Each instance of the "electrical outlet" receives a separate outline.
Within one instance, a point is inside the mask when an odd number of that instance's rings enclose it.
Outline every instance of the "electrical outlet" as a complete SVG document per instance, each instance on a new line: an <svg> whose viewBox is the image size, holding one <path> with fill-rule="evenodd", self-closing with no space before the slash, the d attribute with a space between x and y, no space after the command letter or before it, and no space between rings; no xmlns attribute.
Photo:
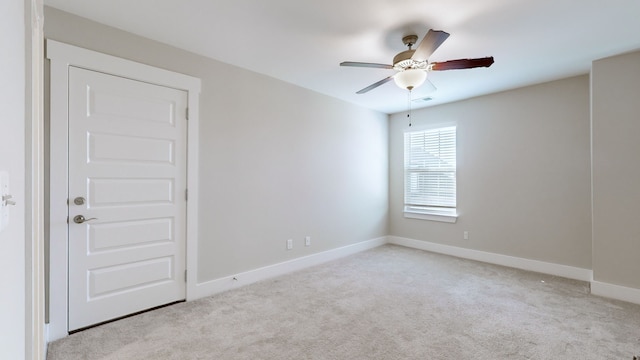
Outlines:
<svg viewBox="0 0 640 360"><path fill-rule="evenodd" d="M464 240L469 240L469 233L468 231L464 231L463 236Z"/></svg>
<svg viewBox="0 0 640 360"><path fill-rule="evenodd" d="M311 238L310 236L306 236L305 239L305 246L310 246L311 244Z"/></svg>
<svg viewBox="0 0 640 360"><path fill-rule="evenodd" d="M292 239L288 239L286 244L287 250L291 250L293 247L293 241Z"/></svg>

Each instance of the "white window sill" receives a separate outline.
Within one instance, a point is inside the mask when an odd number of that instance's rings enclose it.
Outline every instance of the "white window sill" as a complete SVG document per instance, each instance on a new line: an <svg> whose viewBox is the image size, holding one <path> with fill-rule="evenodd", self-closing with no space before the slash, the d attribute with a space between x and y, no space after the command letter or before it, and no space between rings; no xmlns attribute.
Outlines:
<svg viewBox="0 0 640 360"><path fill-rule="evenodd" d="M404 217L407 218L425 220L443 222L452 223L456 223L458 216L454 209L452 213L445 214L441 212L435 213L437 212L431 212L427 210L418 212L416 211L410 211L404 210Z"/></svg>

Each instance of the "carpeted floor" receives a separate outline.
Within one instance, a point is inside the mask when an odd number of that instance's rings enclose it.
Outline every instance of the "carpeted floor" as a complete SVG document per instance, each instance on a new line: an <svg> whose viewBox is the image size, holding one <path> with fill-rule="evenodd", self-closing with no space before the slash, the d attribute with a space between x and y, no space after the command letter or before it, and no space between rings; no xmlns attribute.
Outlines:
<svg viewBox="0 0 640 360"><path fill-rule="evenodd" d="M589 295L587 283L476 262L390 245L381 247L299 272L248 286L196 301L178 304L90 329L49 344L48 360L182 359L422 359L631 359L640 352L640 306Z"/></svg>

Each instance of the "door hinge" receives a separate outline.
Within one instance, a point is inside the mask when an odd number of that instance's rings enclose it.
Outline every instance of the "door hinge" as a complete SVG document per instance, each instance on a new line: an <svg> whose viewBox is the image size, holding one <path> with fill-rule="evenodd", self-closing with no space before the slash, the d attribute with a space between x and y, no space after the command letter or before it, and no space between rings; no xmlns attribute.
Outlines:
<svg viewBox="0 0 640 360"><path fill-rule="evenodd" d="M186 111L186 120L189 120L189 109L187 106Z"/></svg>
<svg viewBox="0 0 640 360"><path fill-rule="evenodd" d="M187 282L187 271L185 268L184 275L184 281Z"/></svg>
<svg viewBox="0 0 640 360"><path fill-rule="evenodd" d="M185 189L185 201L188 201L188 189Z"/></svg>

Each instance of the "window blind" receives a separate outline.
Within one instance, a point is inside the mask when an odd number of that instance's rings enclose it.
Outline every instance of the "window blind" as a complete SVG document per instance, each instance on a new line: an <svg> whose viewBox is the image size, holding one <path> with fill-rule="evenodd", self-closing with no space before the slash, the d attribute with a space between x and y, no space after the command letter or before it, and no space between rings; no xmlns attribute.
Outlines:
<svg viewBox="0 0 640 360"><path fill-rule="evenodd" d="M417 210L430 207L451 208L456 208L456 126L405 133L405 164L404 184L405 192L405 208Z"/></svg>

